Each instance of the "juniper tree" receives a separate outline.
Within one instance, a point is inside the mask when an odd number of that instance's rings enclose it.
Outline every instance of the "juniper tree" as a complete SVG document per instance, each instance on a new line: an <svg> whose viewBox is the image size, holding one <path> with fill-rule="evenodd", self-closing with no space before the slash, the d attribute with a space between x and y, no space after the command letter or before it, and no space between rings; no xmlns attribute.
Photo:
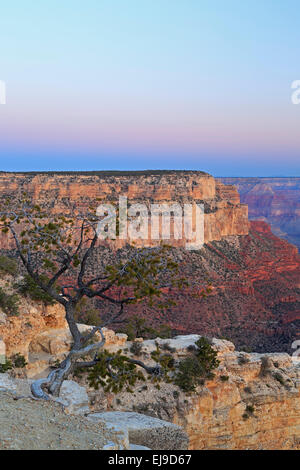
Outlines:
<svg viewBox="0 0 300 470"><path fill-rule="evenodd" d="M149 374L157 376L161 373L161 366L149 367L142 362L120 354L116 358L102 351L106 342L102 328L120 321L124 316L126 306L146 299L152 306L155 299L163 306L160 300L161 289L167 286L182 286L184 282L178 275L178 267L170 255L166 246L135 249L131 257L124 262L119 261L114 264L108 264L92 274L89 267L98 245L98 228L99 219L94 208L90 207L84 214L69 205L65 212L70 216L62 214L52 214L32 202L25 193L19 198L6 197L2 204L1 217L1 230L13 239L17 253L27 273L37 286L49 297L64 307L66 319L73 339L73 345L66 358L45 378L36 381L31 385L34 397L48 399L50 395L57 396L63 381L77 369L94 368L94 373L99 372L113 384L119 382L112 368L113 364L122 372L120 381L130 383L143 375L135 371L137 366L142 368ZM84 298L104 300L114 308L105 313L107 320L99 326L95 326L86 335L80 331L75 319L76 310Z"/></svg>

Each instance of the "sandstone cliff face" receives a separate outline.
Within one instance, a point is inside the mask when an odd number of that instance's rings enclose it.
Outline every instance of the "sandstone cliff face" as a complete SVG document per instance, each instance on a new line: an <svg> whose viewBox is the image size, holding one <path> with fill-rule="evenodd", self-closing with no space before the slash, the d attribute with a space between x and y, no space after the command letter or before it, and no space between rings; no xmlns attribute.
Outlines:
<svg viewBox="0 0 300 470"><path fill-rule="evenodd" d="M218 182L211 176L201 172L171 172L124 174L115 173L105 174L59 174L55 175L41 174L0 174L0 196L25 191L37 202L51 212L65 212L64 200L71 201L81 208L87 207L98 198L104 201L117 202L119 195L127 195L130 202L161 202L176 201L181 203L194 201L205 204L205 246L199 252L188 252L182 249L180 243L171 243L179 247L174 256L180 267L180 272L192 283L190 288L179 292L172 289L164 293L177 302L177 306L162 313L146 306L128 308L128 315L136 313L146 316L154 327L162 323L169 324L178 333L192 333L218 334L233 340L239 348L249 348L256 351L291 351L291 343L298 338L300 315L300 258L294 246L274 236L267 225L262 222L252 222L250 232L247 216L247 206L239 203L239 194L233 186ZM213 292L205 300L196 296L208 282L212 282ZM12 248L12 241L0 233L0 248ZM91 270L97 269L99 262L106 257L100 250L92 263ZM126 257L126 250L124 246L124 251L118 257ZM99 308L105 309L105 305L99 304Z"/></svg>
<svg viewBox="0 0 300 470"><path fill-rule="evenodd" d="M221 181L230 188L234 185L238 190L241 196L241 201L249 206L249 215L250 219L261 219L267 221L272 227L273 232L280 237L285 238L300 248L300 178L221 178Z"/></svg>
<svg viewBox="0 0 300 470"><path fill-rule="evenodd" d="M174 258L179 265L181 275L189 281L189 287L178 290L172 288L166 289L164 296L173 299L177 304L171 308L161 311L145 304L130 305L126 310L128 316L135 314L141 315L157 329L162 324L168 324L178 334L188 334L195 333L228 338L240 349L261 352L273 352L284 351L292 353L291 344L299 338L300 327L300 257L296 247L275 236L265 222L252 222L249 234L245 236L230 236L207 244L199 251L190 252L180 249L172 251ZM212 285L212 292L205 298L198 297L201 291L209 281ZM95 267L105 257L102 251L95 259ZM108 307L101 302L99 306L104 312Z"/></svg>
<svg viewBox="0 0 300 470"><path fill-rule="evenodd" d="M88 390L94 411L135 411L179 424L188 434L190 441L190 449L214 450L219 449L241 450L252 449L264 450L287 449L300 449L300 362L286 354L270 354L266 355L242 353L235 350L234 345L228 341L213 339L213 346L218 352L220 363L214 378L198 388L196 393L185 394L172 384L162 384L159 391L153 384L137 384L132 393L122 392L117 395L105 394L101 391ZM175 358L183 358L187 353L187 347L198 339L197 335L175 337L171 340L156 339L161 346L166 343L173 349ZM147 340L142 343L142 359L151 362L150 354L155 348L155 342ZM122 347L131 347L129 342Z"/></svg>
<svg viewBox="0 0 300 470"><path fill-rule="evenodd" d="M128 197L128 205L139 202L146 204L148 208L153 203L173 202L184 203L203 203L205 208L205 241L220 240L223 236L247 234L249 227L247 206L240 203L239 194L234 187L228 187L217 181L211 176L202 172L180 172L138 173L129 175L116 172L116 174L109 175L97 174L58 174L54 175L42 174L33 175L27 174L14 174L0 173L0 198L9 194L15 195L19 193L25 192L37 203L52 213L66 213L65 201L71 201L78 208L87 208L99 199L103 202L112 202L117 204L120 195ZM9 249L13 247L12 241L0 234L0 248ZM176 241L176 245L183 246L186 241ZM141 242L145 244L151 244L156 243L150 240ZM125 244L121 241L114 246L121 246Z"/></svg>
<svg viewBox="0 0 300 470"><path fill-rule="evenodd" d="M67 325L65 318L65 311L60 305L56 304L52 306L46 306L42 303L33 302L29 298L19 296L20 301L19 308L19 316L9 316L5 314L0 310L0 337L4 341L6 348L6 356L9 357L14 354L19 353L23 355L27 360L29 359L30 345L35 339L37 335L45 331L49 332L52 329L65 329ZM11 277L0 278L0 286L5 288L6 292L10 293L10 289L14 293L14 290L6 286L12 283Z"/></svg>

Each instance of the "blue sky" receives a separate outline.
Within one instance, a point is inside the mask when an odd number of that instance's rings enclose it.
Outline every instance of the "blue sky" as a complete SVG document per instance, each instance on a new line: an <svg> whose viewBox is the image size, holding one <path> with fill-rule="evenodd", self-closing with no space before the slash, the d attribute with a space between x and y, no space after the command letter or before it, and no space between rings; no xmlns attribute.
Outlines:
<svg viewBox="0 0 300 470"><path fill-rule="evenodd" d="M7 88L7 105L0 105L0 170L64 170L176 168L205 170L215 175L300 175L300 106L291 104L291 83L300 78L299 54L300 36L299 20L300 2L292 0L255 1L147 0L27 1L17 0L0 6L0 80L5 80Z"/></svg>

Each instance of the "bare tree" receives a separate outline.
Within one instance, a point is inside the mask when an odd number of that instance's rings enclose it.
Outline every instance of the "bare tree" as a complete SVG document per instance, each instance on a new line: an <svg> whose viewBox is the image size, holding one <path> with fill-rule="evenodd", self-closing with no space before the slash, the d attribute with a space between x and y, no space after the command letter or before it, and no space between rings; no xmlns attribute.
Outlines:
<svg viewBox="0 0 300 470"><path fill-rule="evenodd" d="M60 365L45 378L35 381L32 385L32 394L38 398L49 399L49 394L55 396L59 395L61 384L76 368L88 368L97 365L99 351L105 346L104 327L121 321L127 304L139 302L146 298L152 303L154 298L159 298L163 287L174 285L182 285L183 281L175 277L177 266L168 254L167 247L144 248L136 249L133 255L125 262L118 262L114 265L107 265L92 274L89 268L98 244L98 234L97 227L99 219L91 208L82 214L72 206L65 209L69 215L52 215L30 201L25 193L19 199L9 197L5 199L1 213L1 230L13 238L17 253L26 271L38 286L54 300L64 307L67 321L73 340L72 348ZM81 333L75 320L75 311L83 297L90 299L100 298L113 307L112 311L106 312L107 321L100 326L96 326L87 334ZM143 362L128 358L128 362L141 367L149 374L159 374L159 366L149 368ZM108 373L110 373L110 358L106 362ZM96 333L100 334L100 339L95 342Z"/></svg>

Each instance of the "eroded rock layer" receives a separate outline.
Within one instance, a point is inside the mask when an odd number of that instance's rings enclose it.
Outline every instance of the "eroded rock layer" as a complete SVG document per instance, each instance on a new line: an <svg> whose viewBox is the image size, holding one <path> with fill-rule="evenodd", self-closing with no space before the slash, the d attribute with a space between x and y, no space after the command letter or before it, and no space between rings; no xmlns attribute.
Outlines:
<svg viewBox="0 0 300 470"><path fill-rule="evenodd" d="M58 213L66 214L66 202L70 201L78 208L84 209L99 201L117 204L120 195L128 197L128 206L134 203L145 203L149 209L152 203L174 202L179 204L190 203L204 204L205 213L204 226L204 241L220 240L223 236L234 235L243 235L248 233L248 216L247 205L241 204L237 190L233 187L226 186L216 180L211 176L202 172L185 172L179 171L161 172L134 172L130 173L114 172L90 174L18 174L0 173L0 198L6 195L15 195L24 192L35 202L53 214ZM0 239L1 248L10 249L13 245L12 240L2 235ZM173 245L185 246L185 239L173 241ZM155 244L149 231L149 240L143 240L142 244ZM125 244L121 240L114 246L121 246Z"/></svg>

